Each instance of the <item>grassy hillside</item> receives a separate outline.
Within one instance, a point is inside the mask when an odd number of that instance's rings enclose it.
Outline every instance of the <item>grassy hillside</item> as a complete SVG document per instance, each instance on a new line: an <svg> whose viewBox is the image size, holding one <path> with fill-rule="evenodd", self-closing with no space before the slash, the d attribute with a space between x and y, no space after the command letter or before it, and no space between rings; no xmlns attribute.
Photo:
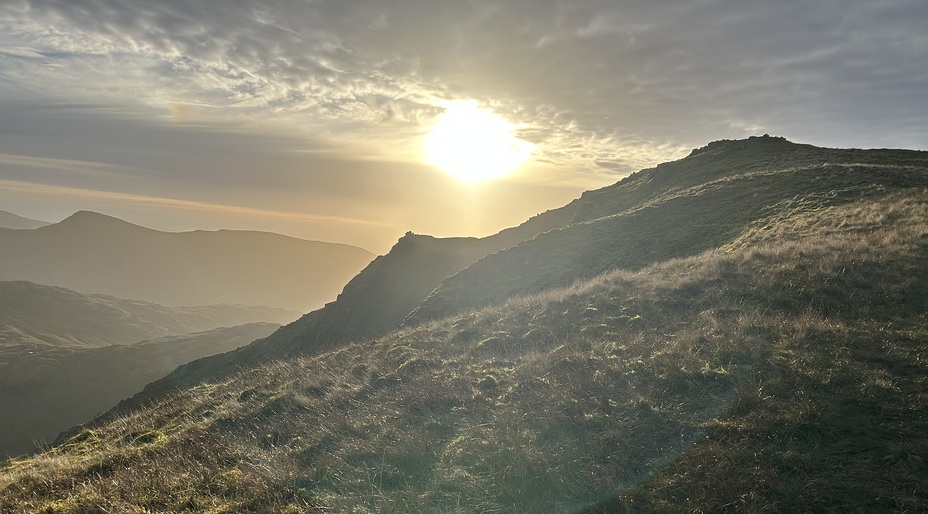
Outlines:
<svg viewBox="0 0 928 514"><path fill-rule="evenodd" d="M226 305L215 305L192 307L168 307L148 302L122 299L104 295L82 294L65 288L48 286L22 281L0 281L0 347L12 345L37 345L94 347L116 344L128 344L148 339L179 335L254 322L288 322L298 315L291 311L260 306Z"/></svg>
<svg viewBox="0 0 928 514"><path fill-rule="evenodd" d="M334 298L343 285L374 257L370 252L354 246L305 240L264 232L224 230L175 233L156 231L101 214L81 211L58 223L31 230L0 230L0 280L25 280L64 287L86 293L101 293L124 298L134 298L171 306L229 303L278 307L305 312L319 307Z"/></svg>
<svg viewBox="0 0 928 514"><path fill-rule="evenodd" d="M4 419L0 426L0 459L33 451L34 443L51 442L62 432L77 424L86 422L101 412L111 408L119 401L139 391L148 383L167 374L179 365L204 356L227 351L243 346L274 331L279 325L267 323L253 323L181 336L166 337L132 344L87 348L19 344L0 346L0 409Z"/></svg>
<svg viewBox="0 0 928 514"><path fill-rule="evenodd" d="M9 462L0 470L0 512L316 512L519 512L920 511L928 508L928 352L928 193L922 152L819 151L821 160L839 154L872 161L865 166L810 163L812 149L771 138L754 167L743 148L758 141L715 143L676 164L716 157L724 166L702 164L701 179L676 171L680 187L659 167L616 185L652 180L654 191L624 210L584 221L589 208L573 207L572 227L548 232L522 244L537 251L519 253L522 245L486 258L519 275L525 290L494 281L484 293L459 276L461 293L441 287L471 307L440 315L379 337L341 345L326 352L281 360L176 394L162 402L81 431L50 452ZM575 245L587 249L557 268L532 267L552 255L573 255ZM506 255L539 258L521 267L506 268ZM740 152L746 165L726 164L730 151ZM802 161L782 170L776 155ZM586 246L562 234L590 234ZM579 280L561 283L570 269ZM636 244L651 250L625 251Z"/></svg>

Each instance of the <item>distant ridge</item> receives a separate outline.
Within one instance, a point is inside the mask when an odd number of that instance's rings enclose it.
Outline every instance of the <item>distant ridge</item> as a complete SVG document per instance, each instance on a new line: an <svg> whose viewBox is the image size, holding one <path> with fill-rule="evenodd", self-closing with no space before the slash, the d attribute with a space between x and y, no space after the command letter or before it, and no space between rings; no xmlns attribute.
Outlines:
<svg viewBox="0 0 928 514"><path fill-rule="evenodd" d="M51 441L58 433L111 407L120 400L141 390L145 384L194 359L236 348L272 332L283 322L295 319L299 313L260 306L218 305L191 307L167 307L137 300L126 300L104 295L87 295L63 288L22 281L0 281L0 418L0 459L32 449L32 441Z"/></svg>
<svg viewBox="0 0 928 514"><path fill-rule="evenodd" d="M279 323L293 320L299 314L284 309L226 304L190 307L168 307L144 301L122 299L104 295L86 295L64 288L37 284L25 281L0 281L0 346L24 345L55 347L97 347L116 344L128 344L143 340L180 335L255 322Z"/></svg>
<svg viewBox="0 0 928 514"><path fill-rule="evenodd" d="M136 225L114 217L90 211L78 211L60 222L29 230L0 230L0 280L23 280L64 287L85 293L101 293L123 298L135 298L170 306L228 303L278 307L306 312L332 300L345 283L373 258L373 254L364 249L344 244L309 241L267 232L230 230L179 232L164 232Z"/></svg>
<svg viewBox="0 0 928 514"><path fill-rule="evenodd" d="M49 225L49 223L20 216L7 211L0 210L0 228L23 230L35 229L44 226Z"/></svg>
<svg viewBox="0 0 928 514"><path fill-rule="evenodd" d="M114 227L121 227L127 229L141 229L153 232L158 232L155 230L140 226L121 219L116 217L92 211L84 210L79 210L57 223L48 225L54 227L59 230L66 229L74 229L78 227L89 229L101 230L110 229Z"/></svg>

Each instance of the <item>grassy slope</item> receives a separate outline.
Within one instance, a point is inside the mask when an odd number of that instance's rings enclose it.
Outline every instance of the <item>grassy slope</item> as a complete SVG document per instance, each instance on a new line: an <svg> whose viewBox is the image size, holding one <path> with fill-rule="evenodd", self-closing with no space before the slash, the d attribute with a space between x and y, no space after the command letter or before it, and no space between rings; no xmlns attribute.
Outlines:
<svg viewBox="0 0 928 514"><path fill-rule="evenodd" d="M353 512L721 511L850 511L923 510L928 504L928 422L922 414L928 402L928 358L924 350L928 288L928 193L916 187L881 193L879 183L865 196L829 204L813 192L746 224L719 249L626 271L615 271L572 286L441 319L314 357L274 363L219 383L198 387L153 407L81 433L50 453L8 463L0 472L0 510L52 512L157 511L310 512L322 507Z"/></svg>

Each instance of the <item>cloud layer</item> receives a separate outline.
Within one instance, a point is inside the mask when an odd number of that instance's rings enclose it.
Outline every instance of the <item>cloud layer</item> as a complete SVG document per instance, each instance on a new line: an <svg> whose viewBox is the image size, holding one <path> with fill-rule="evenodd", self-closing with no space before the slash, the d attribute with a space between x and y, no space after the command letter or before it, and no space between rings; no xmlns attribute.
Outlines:
<svg viewBox="0 0 928 514"><path fill-rule="evenodd" d="M165 151L176 146L179 163L163 157L139 161L139 155L93 157L106 165L143 166L150 172L132 180L162 180L188 169L201 144L203 160L222 154L215 145L239 145L235 136L225 139L216 122L250 134L287 134L267 145L301 145L312 153L313 166L347 169L365 158L415 162L420 139L447 100L474 99L520 126L520 136L536 145L536 163L586 184L606 181L684 153L713 139L769 132L800 141L833 146L884 146L928 148L928 36L924 30L928 7L922 0L740 2L721 0L665 3L603 0L530 0L445 2L430 0L207 1L203 0L11 0L0 6L0 95L10 100L0 106L0 133L23 139L36 109L48 104L82 106L63 115L68 120L89 120L106 142L120 123L107 124L93 108L115 110L141 127L149 121L157 134L140 135ZM225 170L221 178L236 185L269 189L298 186L286 172L258 176L231 165L206 167L186 180L211 182L217 169ZM163 122L186 127L179 132L158 129ZM75 154L40 155L33 156L75 160ZM313 180L340 182L315 174ZM274 155L293 155L289 148Z"/></svg>

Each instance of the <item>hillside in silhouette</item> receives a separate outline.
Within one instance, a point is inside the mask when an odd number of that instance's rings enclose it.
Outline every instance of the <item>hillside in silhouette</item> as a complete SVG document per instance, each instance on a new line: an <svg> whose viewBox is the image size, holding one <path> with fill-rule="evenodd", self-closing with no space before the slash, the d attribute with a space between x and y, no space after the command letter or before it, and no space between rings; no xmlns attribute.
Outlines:
<svg viewBox="0 0 928 514"><path fill-rule="evenodd" d="M305 312L319 307L334 298L343 285L374 257L369 251L348 245L310 241L264 232L224 230L175 233L156 231L98 213L81 211L58 223L29 230L0 230L0 280L23 280L64 287L84 293L96 293L148 301L170 306L229 303L278 307Z"/></svg>
<svg viewBox="0 0 928 514"><path fill-rule="evenodd" d="M711 143L680 160L643 171L489 238L444 240L409 234L352 280L337 300L243 349L192 362L96 421L73 430L48 452L10 461L0 469L0 511L75 511L380 512L917 512L928 506L928 422L924 415L928 370L928 151L823 149L769 137ZM381 297L401 302L372 314Z"/></svg>
<svg viewBox="0 0 928 514"><path fill-rule="evenodd" d="M23 217L7 211L0 210L0 229L34 229L50 224L47 222L41 221Z"/></svg>

